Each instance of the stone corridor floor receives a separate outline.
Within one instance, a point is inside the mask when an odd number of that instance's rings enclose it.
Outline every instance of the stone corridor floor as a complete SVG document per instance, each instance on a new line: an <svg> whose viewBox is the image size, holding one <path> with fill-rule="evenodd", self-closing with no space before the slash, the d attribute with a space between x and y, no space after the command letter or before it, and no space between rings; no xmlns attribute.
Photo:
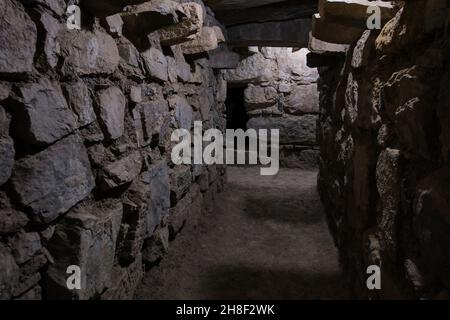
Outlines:
<svg viewBox="0 0 450 320"><path fill-rule="evenodd" d="M136 294L135 299L345 299L347 295L338 264L338 255L327 227L323 210L316 188L317 171L311 171L296 169L281 169L277 176L259 176L259 167L228 167L228 181L225 191L218 196L214 212L206 215L197 227L187 226L171 244L169 253L159 265L152 268L145 277Z"/></svg>

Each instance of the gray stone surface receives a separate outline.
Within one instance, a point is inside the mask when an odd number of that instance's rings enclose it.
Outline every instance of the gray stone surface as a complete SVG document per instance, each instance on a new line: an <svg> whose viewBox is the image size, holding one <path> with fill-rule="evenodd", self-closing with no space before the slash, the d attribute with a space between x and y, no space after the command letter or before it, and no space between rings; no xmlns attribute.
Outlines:
<svg viewBox="0 0 450 320"><path fill-rule="evenodd" d="M81 76L85 75L104 74L111 74L117 69L119 62L119 54L117 46L113 38L109 35L103 32L97 31L92 32L88 31L69 30L66 28L62 28L57 40L60 46L63 59L62 70L63 73L69 75L74 73Z"/></svg>
<svg viewBox="0 0 450 320"><path fill-rule="evenodd" d="M142 157L139 151L136 151L121 159L108 164L104 167L99 177L100 181L99 185L103 190L107 190L115 188L131 182L138 176L141 171L142 167Z"/></svg>
<svg viewBox="0 0 450 320"><path fill-rule="evenodd" d="M8 0L3 0L0 9L0 37L0 73L18 73L31 72L33 69L33 60L36 49L37 35L37 28L31 19L26 13L22 5L16 1Z"/></svg>
<svg viewBox="0 0 450 320"><path fill-rule="evenodd" d="M284 108L287 113L294 114L315 113L319 113L319 94L317 84L309 84L307 85L299 85L294 88L285 105Z"/></svg>
<svg viewBox="0 0 450 320"><path fill-rule="evenodd" d="M280 137L280 144L299 144L314 145L316 142L316 125L318 117L317 115L305 115L303 116L265 117L251 118L247 124L247 128L256 129L279 129Z"/></svg>
<svg viewBox="0 0 450 320"><path fill-rule="evenodd" d="M167 215L170 207L170 185L169 170L167 165L163 160L150 168L143 176L144 181L148 184L150 189L147 215L146 232L148 238L154 233L156 226L160 223L162 218Z"/></svg>
<svg viewBox="0 0 450 320"><path fill-rule="evenodd" d="M175 114L174 115L180 129L185 129L190 131L190 130L193 125L193 113L192 108L189 104L185 97L178 95L168 99L170 107L174 110Z"/></svg>
<svg viewBox="0 0 450 320"><path fill-rule="evenodd" d="M157 48L152 47L147 50L141 54L144 62L145 69L149 77L157 81L163 82L168 81L168 65L167 60L163 53Z"/></svg>
<svg viewBox="0 0 450 320"><path fill-rule="evenodd" d="M43 151L34 155L28 156L16 161L11 179L13 188L18 197L20 203L30 209L32 219L37 222L50 222L66 212L77 203L82 200L91 192L95 185L86 151L80 138L76 135L72 135L56 143Z"/></svg>
<svg viewBox="0 0 450 320"><path fill-rule="evenodd" d="M13 257L9 251L4 245L0 245L0 271L1 269L0 276L0 299L5 300L10 299L12 296L14 286L19 282L20 271Z"/></svg>
<svg viewBox="0 0 450 320"><path fill-rule="evenodd" d="M67 100L68 104L70 108L75 114L77 118L78 127L82 127L90 124L97 119L93 107L93 102L88 88L83 81L79 80L79 81L63 85L63 91Z"/></svg>
<svg viewBox="0 0 450 320"><path fill-rule="evenodd" d="M57 227L54 235L50 241L48 247L49 251L55 260L54 264L50 265L47 274L48 279L47 284L51 299L80 299L85 300L95 298L114 283L112 276L117 238L122 218L122 205L119 201L111 200L106 200L93 205L86 203L81 204L69 212ZM66 270L69 265L76 265L80 267L81 273L81 290L68 290L66 283L67 275Z"/></svg>
<svg viewBox="0 0 450 320"><path fill-rule="evenodd" d="M126 99L119 87L110 87L97 93L97 101L96 106L99 119L103 132L108 139L114 140L122 136L124 132L124 121L125 115Z"/></svg>
<svg viewBox="0 0 450 320"><path fill-rule="evenodd" d="M0 185L4 184L10 177L14 161L15 152L14 147L14 143L9 134L10 123L10 119L4 109L0 105Z"/></svg>
<svg viewBox="0 0 450 320"><path fill-rule="evenodd" d="M19 89L22 100L20 100L19 106L14 110L15 116L27 125L23 128L13 128L24 142L35 145L46 145L51 144L74 131L77 126L75 115L68 107L60 86L57 82L42 78L36 83L25 84Z"/></svg>

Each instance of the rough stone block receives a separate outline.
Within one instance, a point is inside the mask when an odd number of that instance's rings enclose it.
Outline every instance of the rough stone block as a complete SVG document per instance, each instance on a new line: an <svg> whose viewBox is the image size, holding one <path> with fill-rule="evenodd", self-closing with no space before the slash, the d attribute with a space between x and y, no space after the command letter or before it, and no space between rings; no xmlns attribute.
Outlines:
<svg viewBox="0 0 450 320"><path fill-rule="evenodd" d="M252 118L248 121L247 126L248 129L278 129L280 130L279 134L280 144L288 144L293 145L297 144L314 145L316 144L316 127L318 116L316 115L306 115L302 116L295 116L273 117L258 117Z"/></svg>
<svg viewBox="0 0 450 320"><path fill-rule="evenodd" d="M278 97L278 93L276 89L272 87L263 87L259 86L249 85L244 92L244 103L245 101L247 112L252 110L265 108L273 105L277 103Z"/></svg>
<svg viewBox="0 0 450 320"><path fill-rule="evenodd" d="M80 138L76 134L65 138L39 153L22 158L16 162L11 179L13 188L21 204L29 208L31 216L35 221L48 223L66 212L72 207L87 196L95 186L87 153Z"/></svg>
<svg viewBox="0 0 450 320"><path fill-rule="evenodd" d="M90 124L97 119L94 111L93 104L88 87L84 83L84 82L80 80L73 83L68 83L63 85L63 90L70 108L75 114L77 118L78 126L83 127Z"/></svg>
<svg viewBox="0 0 450 320"><path fill-rule="evenodd" d="M119 187L131 182L138 176L141 171L142 167L142 157L139 151L136 151L121 159L108 164L105 166L99 176L99 185L102 190L108 190Z"/></svg>
<svg viewBox="0 0 450 320"><path fill-rule="evenodd" d="M0 244L0 299L5 300L10 299L13 294L13 290L16 285L18 285L19 281L20 270L15 261L13 257L7 248Z"/></svg>
<svg viewBox="0 0 450 320"><path fill-rule="evenodd" d="M57 82L43 78L37 83L31 83L23 85L19 90L22 98L14 112L19 122L26 124L25 128L14 128L20 138L27 143L34 145L39 145L43 146L51 144L74 131L78 127L74 113L69 108L62 92L61 88Z"/></svg>
<svg viewBox="0 0 450 320"><path fill-rule="evenodd" d="M69 212L57 226L54 234L48 245L49 252L54 257L55 263L50 265L47 272L47 291L49 299L76 299L85 300L95 298L107 288L113 285L112 275L117 238L122 218L122 204L115 200L108 200L94 204L81 204ZM66 283L67 275L66 270L69 265L76 265L80 267L81 273L81 290L68 290Z"/></svg>
<svg viewBox="0 0 450 320"><path fill-rule="evenodd" d="M184 43L181 46L184 54L191 55L198 54L207 52L215 49L218 47L219 41L217 34L218 27L203 27L200 32L195 39Z"/></svg>
<svg viewBox="0 0 450 320"><path fill-rule="evenodd" d="M148 210L147 213L147 218L146 231L147 237L151 236L155 230L156 226L158 226L163 218L163 217L167 215L170 207L170 180L168 167L164 160L152 166L143 176L144 180L148 185L150 189Z"/></svg>
<svg viewBox="0 0 450 320"><path fill-rule="evenodd" d="M33 69L33 60L36 49L37 35L37 28L31 19L26 13L21 3L10 0L3 0L0 9L0 40L0 74L20 73L31 72Z"/></svg>
<svg viewBox="0 0 450 320"><path fill-rule="evenodd" d="M119 62L119 54L117 46L113 38L109 35L103 32L97 31L92 32L88 31L69 30L66 28L62 28L62 31L59 33L58 40L61 50L61 54L63 58L62 71L64 74L69 75L74 73L81 76L85 75L106 74L111 74L117 69Z"/></svg>
<svg viewBox="0 0 450 320"><path fill-rule="evenodd" d="M152 47L147 50L141 54L144 64L145 69L149 77L155 81L164 82L168 81L168 64L167 60L162 51L156 48Z"/></svg>
<svg viewBox="0 0 450 320"><path fill-rule="evenodd" d="M287 113L294 114L315 113L319 113L319 92L316 84L309 84L307 85L299 85L294 88L287 101L284 109Z"/></svg>
<svg viewBox="0 0 450 320"><path fill-rule="evenodd" d="M114 140L122 136L124 131L124 121L125 115L126 99L121 90L117 87L111 87L97 93L97 101L96 106L98 110L99 119L103 132L108 139Z"/></svg>
<svg viewBox="0 0 450 320"><path fill-rule="evenodd" d="M165 46L170 46L193 40L200 32L203 26L203 9L201 5L194 2L188 3L182 3L181 5L184 10L185 16L179 23L162 28L158 31L159 33L161 44Z"/></svg>
<svg viewBox="0 0 450 320"><path fill-rule="evenodd" d="M185 129L190 131L193 124L193 113L192 108L188 102L185 97L178 95L171 97L168 100L170 107L175 111L174 115L180 129Z"/></svg>

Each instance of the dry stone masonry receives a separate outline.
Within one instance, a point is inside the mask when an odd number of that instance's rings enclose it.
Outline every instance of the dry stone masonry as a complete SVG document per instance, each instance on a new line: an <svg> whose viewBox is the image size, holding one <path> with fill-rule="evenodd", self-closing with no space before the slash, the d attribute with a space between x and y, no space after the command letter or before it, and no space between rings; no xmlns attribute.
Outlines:
<svg viewBox="0 0 450 320"><path fill-rule="evenodd" d="M317 86L318 73L316 68L309 68L306 64L306 56L309 51L305 48L297 50L290 48L264 47L251 47L250 56L243 58L235 69L225 71L224 76L229 86L245 87L244 94L244 101L247 113L250 118L247 124L247 129L280 129L280 157L281 165L287 167L310 168L316 167L319 152L316 137L316 127L319 111L319 96Z"/></svg>
<svg viewBox="0 0 450 320"><path fill-rule="evenodd" d="M225 171L223 166L174 166L170 159L172 130L179 128L191 129L194 120L204 120L204 128L225 129L224 107L226 84L220 69L212 69L207 53L225 41L226 32L201 1L86 1L2 0L0 7L0 172L0 299L130 299L146 267L161 260L185 223L195 223L204 212L212 209L212 201L223 186ZM66 7L70 4L80 5L83 24L81 30L69 30L66 26ZM71 291L66 286L67 268L72 265L80 266L82 273L82 289Z"/></svg>
<svg viewBox="0 0 450 320"><path fill-rule="evenodd" d="M389 11L383 10L383 17L389 17L381 30L365 30L357 10L352 9L354 5L365 6L373 3L365 1L324 1L321 12L324 16L324 23L339 24L344 31L350 26L362 29L352 41L344 41L339 32L329 32L326 36L313 27L316 48L307 59L310 65L319 66L320 116L318 135L321 151L319 189L327 210L329 225L341 254L341 262L356 296L366 298L426 298L430 299L449 298L450 289L448 244L450 240L449 225L450 204L449 145L449 68L448 25L450 8L448 1L414 0L394 3ZM382 267L381 290L369 291L366 286L366 269L370 264ZM346 17L352 23L345 25L341 19ZM349 45L339 50L332 50L343 44ZM388 2L375 1L385 8Z"/></svg>

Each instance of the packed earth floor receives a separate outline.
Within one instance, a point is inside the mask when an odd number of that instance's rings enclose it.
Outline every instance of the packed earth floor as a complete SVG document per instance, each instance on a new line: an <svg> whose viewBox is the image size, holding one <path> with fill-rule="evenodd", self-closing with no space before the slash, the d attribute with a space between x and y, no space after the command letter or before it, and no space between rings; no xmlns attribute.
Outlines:
<svg viewBox="0 0 450 320"><path fill-rule="evenodd" d="M228 167L228 181L225 191L219 194L213 212L204 216L198 226L187 225L171 245L169 253L160 263L149 270L137 291L135 298L140 299L345 299L347 295L338 262L338 254L326 224L324 211L316 189L317 171L294 169L281 169L277 176L260 176L258 167Z"/></svg>

